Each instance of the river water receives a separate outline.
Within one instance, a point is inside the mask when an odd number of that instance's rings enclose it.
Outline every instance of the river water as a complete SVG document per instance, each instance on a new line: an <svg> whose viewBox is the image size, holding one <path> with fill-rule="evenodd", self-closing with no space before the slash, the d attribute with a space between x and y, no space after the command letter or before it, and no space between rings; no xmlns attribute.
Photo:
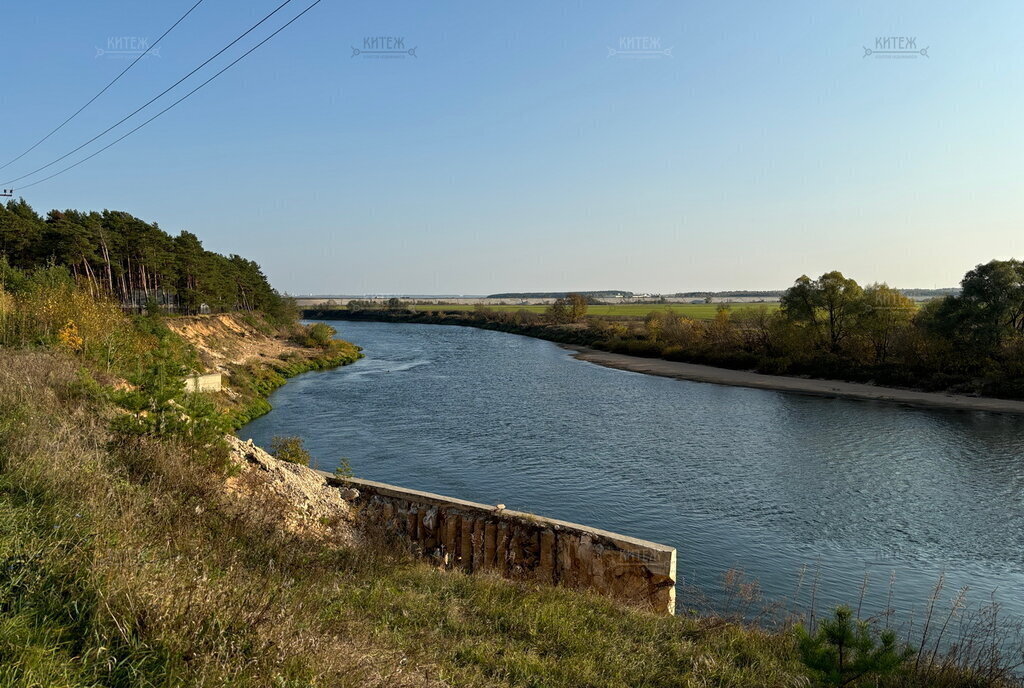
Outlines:
<svg viewBox="0 0 1024 688"><path fill-rule="evenodd" d="M342 337L363 347L366 358L346 368L300 375L272 395L273 411L239 431L266 447L274 435L300 435L322 469L331 471L345 456L357 476L577 522L678 547L680 582L701 588L713 603L726 604L720 583L726 570L739 569L759 583L768 599L806 609L816 577L816 608L844 601L857 605L865 573L869 580L864 606L873 612L887 608L893 575L892 606L904 622L921 612L939 575L946 575L945 602L960 586L970 586L968 600L984 603L993 592L1009 613L1024 619L1024 416L909 408L885 403L826 398L675 380L615 370L576 360L554 343L465 327L332 321ZM693 604L691 595L680 593L680 605Z"/></svg>

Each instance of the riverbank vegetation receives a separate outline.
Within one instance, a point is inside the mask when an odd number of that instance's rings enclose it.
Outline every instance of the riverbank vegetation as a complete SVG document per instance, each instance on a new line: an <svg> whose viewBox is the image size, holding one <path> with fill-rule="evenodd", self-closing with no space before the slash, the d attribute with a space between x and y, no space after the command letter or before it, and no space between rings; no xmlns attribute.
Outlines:
<svg viewBox="0 0 1024 688"><path fill-rule="evenodd" d="M106 380L119 379L133 385L158 350L187 373L223 372L231 393L217 398L220 412L227 414L230 427L238 427L270 410L266 397L293 375L350 363L360 356L357 347L334 338L334 330L322 324L300 326L294 302L273 289L258 264L237 255L224 256L204 249L196 236L186 231L174 236L125 212L51 211L43 218L21 199L0 206L0 346L27 348L54 348L89 362ZM247 352L212 357L213 349L247 349L239 343L252 340ZM272 346L274 356L258 349L274 339L288 339L289 347Z"/></svg>
<svg viewBox="0 0 1024 688"><path fill-rule="evenodd" d="M57 351L79 360L90 383L117 387L122 396L142 382L158 363L165 368L161 375L181 378L210 370L223 370L228 383L229 394L216 396L217 411L226 415L230 428L236 428L271 409L266 397L289 378L302 373L351 363L360 357L358 347L334 338L335 331L323 324L301 325L295 320L278 325L260 311L215 316L167 317L159 307L138 316L126 311L118 300L106 294L92 294L89 285L74 277L65 267L56 265L26 270L11 267L0 255L0 346L16 349ZM290 345L275 346L272 357L257 348L245 354L213 361L209 355L213 347L229 353L243 341L271 342L286 339ZM194 324L202 328L195 338L189 330ZM204 339L207 345L202 351L192 344ZM168 399L174 398L177 391L170 389Z"/></svg>
<svg viewBox="0 0 1024 688"><path fill-rule="evenodd" d="M306 309L307 317L365 319L468 325L502 330L621 353L783 375L794 375L1007 398L1024 399L1024 265L1015 260L989 262L972 269L963 277L961 293L918 304L883 283L864 286L836 271L814 279L802 275L782 296L779 305L715 306L714 318L685 316L677 306L651 307L645 316L595 315L596 306L573 310L568 297L541 312L479 307L470 312L435 306L428 311L412 310L395 303L384 309L356 305L345 309Z"/></svg>

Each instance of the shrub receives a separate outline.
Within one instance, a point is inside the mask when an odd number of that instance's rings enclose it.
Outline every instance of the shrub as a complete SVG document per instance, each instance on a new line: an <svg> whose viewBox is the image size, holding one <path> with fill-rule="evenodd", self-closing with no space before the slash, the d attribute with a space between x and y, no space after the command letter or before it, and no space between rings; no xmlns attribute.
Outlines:
<svg viewBox="0 0 1024 688"><path fill-rule="evenodd" d="M324 323L315 323L309 327L309 337L315 346L326 349L330 346L336 333L335 329Z"/></svg>
<svg viewBox="0 0 1024 688"><path fill-rule="evenodd" d="M311 464L311 454L304 448L302 438L295 436L275 436L271 441L271 454L276 458L285 461L301 465L308 466Z"/></svg>

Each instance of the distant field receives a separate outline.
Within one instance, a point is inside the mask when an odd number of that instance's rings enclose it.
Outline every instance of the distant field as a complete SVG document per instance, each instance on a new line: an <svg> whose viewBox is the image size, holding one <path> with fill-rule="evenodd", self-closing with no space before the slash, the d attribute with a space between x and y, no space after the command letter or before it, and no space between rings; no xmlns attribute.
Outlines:
<svg viewBox="0 0 1024 688"><path fill-rule="evenodd" d="M619 316L633 316L642 317L653 311L669 310L694 319L713 319L720 304L683 304L675 303L669 304L641 303L639 304L593 305L588 308L588 315ZM477 306L466 304L454 304L452 305L417 305L409 307L421 311L473 311ZM524 310L537 313L543 313L548 307L544 305L496 305L486 307L496 311L517 311ZM779 306L778 302L761 304L741 303L729 305L733 312L754 307L764 306L770 310L777 310Z"/></svg>

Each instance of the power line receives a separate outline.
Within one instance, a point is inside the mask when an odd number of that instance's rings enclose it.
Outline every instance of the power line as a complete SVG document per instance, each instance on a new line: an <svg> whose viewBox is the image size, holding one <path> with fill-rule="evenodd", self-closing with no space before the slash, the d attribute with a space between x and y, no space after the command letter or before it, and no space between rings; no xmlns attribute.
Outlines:
<svg viewBox="0 0 1024 688"><path fill-rule="evenodd" d="M194 89L152 117L95 152L73 164L53 174L26 185L22 189L31 187L49 180L64 173L93 158L147 125L192 95L232 67L286 28L305 14L323 0L316 0L286 23Z"/></svg>
<svg viewBox="0 0 1024 688"><path fill-rule="evenodd" d="M87 102L59 125L15 158L0 166L0 171L20 159L44 142L76 117L112 86L137 63L193 11L203 0L199 0L153 43L134 60L119 74Z"/></svg>
<svg viewBox="0 0 1024 688"><path fill-rule="evenodd" d="M77 147L52 161L34 170L14 179L4 182L4 184L11 184L31 176L54 165L67 158L111 131L172 90L219 56L269 19L293 0L285 0L283 3L231 42L162 92L134 111L103 131Z"/></svg>

